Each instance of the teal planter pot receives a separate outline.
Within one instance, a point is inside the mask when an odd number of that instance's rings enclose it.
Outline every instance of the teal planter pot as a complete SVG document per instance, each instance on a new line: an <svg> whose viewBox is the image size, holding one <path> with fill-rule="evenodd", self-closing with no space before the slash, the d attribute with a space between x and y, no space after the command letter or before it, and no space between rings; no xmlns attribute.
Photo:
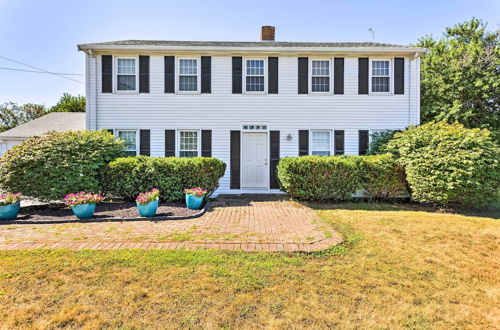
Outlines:
<svg viewBox="0 0 500 330"><path fill-rule="evenodd" d="M95 203L93 204L82 204L74 206L71 207L72 210L75 216L79 219L88 219L93 217L95 211L96 205Z"/></svg>
<svg viewBox="0 0 500 330"><path fill-rule="evenodd" d="M156 215L157 209L159 204L159 200L155 200L155 201L147 203L148 204L141 204L137 202L137 208L139 212L139 214L143 217L152 217Z"/></svg>
<svg viewBox="0 0 500 330"><path fill-rule="evenodd" d="M17 204L13 204L4 206L0 206L0 220L14 220L18 217L17 216L20 211L20 203L15 203Z"/></svg>
<svg viewBox="0 0 500 330"><path fill-rule="evenodd" d="M192 195L187 194L186 197L186 204L189 209L199 209L201 206L204 199L204 196L199 197Z"/></svg>

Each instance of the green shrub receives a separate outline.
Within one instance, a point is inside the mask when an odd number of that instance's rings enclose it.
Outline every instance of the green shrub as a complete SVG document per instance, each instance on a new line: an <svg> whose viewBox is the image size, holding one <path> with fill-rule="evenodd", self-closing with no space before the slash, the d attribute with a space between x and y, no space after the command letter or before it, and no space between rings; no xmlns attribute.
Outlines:
<svg viewBox="0 0 500 330"><path fill-rule="evenodd" d="M400 132L397 130L383 130L385 131L375 132L371 134L371 141L369 145L369 148L368 155L374 155L387 153L386 146L388 142L392 139L395 134L395 133Z"/></svg>
<svg viewBox="0 0 500 330"><path fill-rule="evenodd" d="M225 163L215 158L197 158L153 157L139 156L135 157L119 158L109 164L104 172L104 183L106 192L114 196L120 197L132 200L140 193L155 188L160 189L160 198L165 201L177 201L182 200L184 196L183 192L184 188L201 187L211 192L217 188L219 179L224 175L226 167Z"/></svg>
<svg viewBox="0 0 500 330"><path fill-rule="evenodd" d="M52 132L43 137L34 137L27 140L7 152L0 160L0 187L7 191L20 191L25 195L35 197L44 200L60 200L67 194L83 190L96 193L101 191L100 172L105 165L116 158L123 155L123 141L114 139L112 135L107 132L85 131Z"/></svg>
<svg viewBox="0 0 500 330"><path fill-rule="evenodd" d="M357 189L364 189L372 198L385 198L398 196L405 193L400 169L391 157L386 155L378 156L311 156L282 158L278 165L278 177L283 189L292 196L304 200L321 201L334 200L350 200Z"/></svg>
<svg viewBox="0 0 500 330"><path fill-rule="evenodd" d="M411 189L412 197L416 201L441 205L458 204L466 206L479 207L484 206L497 198L500 186L500 147L491 139L489 130L467 129L461 124L429 123L418 127L411 127L406 131L396 134L387 147L405 169L408 183Z"/></svg>

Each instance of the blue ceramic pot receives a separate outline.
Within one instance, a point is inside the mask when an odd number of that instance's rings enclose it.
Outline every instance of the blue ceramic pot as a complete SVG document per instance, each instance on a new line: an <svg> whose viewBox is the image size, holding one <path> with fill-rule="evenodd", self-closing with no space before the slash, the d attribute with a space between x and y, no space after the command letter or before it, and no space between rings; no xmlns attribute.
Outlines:
<svg viewBox="0 0 500 330"><path fill-rule="evenodd" d="M159 200L155 200L155 201L147 203L148 204L141 204L137 202L137 208L139 212L142 217L151 217L155 216L159 204Z"/></svg>
<svg viewBox="0 0 500 330"><path fill-rule="evenodd" d="M72 210L76 217L80 219L85 219L92 218L94 214L96 206L95 202L92 204L82 204L74 206L71 207Z"/></svg>
<svg viewBox="0 0 500 330"><path fill-rule="evenodd" d="M204 199L204 196L199 197L197 196L186 194L186 204L189 209L199 209L201 206Z"/></svg>
<svg viewBox="0 0 500 330"><path fill-rule="evenodd" d="M20 211L20 203L15 203L17 204L13 204L4 206L0 206L0 220L14 220L18 217L17 216Z"/></svg>

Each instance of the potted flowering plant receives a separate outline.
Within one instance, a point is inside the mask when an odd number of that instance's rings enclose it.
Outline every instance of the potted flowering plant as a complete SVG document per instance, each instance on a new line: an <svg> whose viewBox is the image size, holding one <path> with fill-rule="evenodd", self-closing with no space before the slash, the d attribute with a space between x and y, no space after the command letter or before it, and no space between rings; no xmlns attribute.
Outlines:
<svg viewBox="0 0 500 330"><path fill-rule="evenodd" d="M81 219L85 219L92 218L95 212L96 204L101 202L105 198L102 196L97 194L87 193L81 190L81 192L69 194L65 196L65 204L70 207L77 218Z"/></svg>
<svg viewBox="0 0 500 330"><path fill-rule="evenodd" d="M137 208L141 216L146 217L153 217L156 213L158 207L159 201L159 197L160 193L157 188L154 188L150 191L141 193L136 197Z"/></svg>
<svg viewBox="0 0 500 330"><path fill-rule="evenodd" d="M197 187L193 188L188 188L183 191L186 195L186 204L189 209L198 209L200 208L206 194L207 194L207 190L200 187Z"/></svg>
<svg viewBox="0 0 500 330"><path fill-rule="evenodd" d="M20 211L20 204L22 193L7 193L5 194L0 194L0 220L16 220L17 216Z"/></svg>

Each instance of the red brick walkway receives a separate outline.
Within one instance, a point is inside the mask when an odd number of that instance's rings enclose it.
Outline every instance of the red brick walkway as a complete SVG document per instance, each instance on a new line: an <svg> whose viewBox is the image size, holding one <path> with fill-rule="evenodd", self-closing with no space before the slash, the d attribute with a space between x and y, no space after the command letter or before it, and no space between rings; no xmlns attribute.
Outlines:
<svg viewBox="0 0 500 330"><path fill-rule="evenodd" d="M336 233L322 224L314 211L300 204L284 200L264 200L247 197L245 198L220 198L204 216L195 219L152 222L144 221L129 222L50 224L22 225L0 225L0 250L48 248L90 249L181 249L189 250L206 249L219 249L253 251L318 251L339 243L341 239Z"/></svg>

